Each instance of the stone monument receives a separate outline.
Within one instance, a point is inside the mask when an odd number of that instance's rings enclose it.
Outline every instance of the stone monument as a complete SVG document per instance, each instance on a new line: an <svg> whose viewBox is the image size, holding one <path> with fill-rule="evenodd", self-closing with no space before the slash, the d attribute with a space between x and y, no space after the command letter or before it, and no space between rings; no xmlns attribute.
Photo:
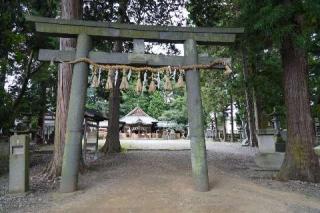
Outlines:
<svg viewBox="0 0 320 213"><path fill-rule="evenodd" d="M25 134L17 135L19 134L14 134L14 135L10 137L10 149L9 172L9 192L12 193L21 193L25 192L29 190L29 136Z"/></svg>
<svg viewBox="0 0 320 213"><path fill-rule="evenodd" d="M21 122L17 125L13 131L15 133L10 138L10 145L9 149L10 153L9 160L9 193L23 193L29 191L29 154L30 132L31 132L30 127L30 120L28 116L24 116Z"/></svg>

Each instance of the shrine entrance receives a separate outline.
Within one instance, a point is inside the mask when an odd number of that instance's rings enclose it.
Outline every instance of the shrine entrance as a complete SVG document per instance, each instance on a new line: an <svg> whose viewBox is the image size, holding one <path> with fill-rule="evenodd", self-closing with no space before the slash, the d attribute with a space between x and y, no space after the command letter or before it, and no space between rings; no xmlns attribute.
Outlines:
<svg viewBox="0 0 320 213"><path fill-rule="evenodd" d="M67 122L66 139L63 161L62 176L60 188L60 192L72 192L77 190L79 166L82 136L82 127L84 116L84 111L85 99L88 82L88 72L90 64L97 67L102 66L113 69L125 69L129 68L133 71L148 71L152 72L160 70L166 72L170 69L168 66L185 71L187 94L188 118L190 131L192 171L195 188L198 191L209 191L209 185L202 111L200 88L200 78L199 69L219 68L221 69L228 68L228 60L224 59L215 59L211 57L203 56L199 56L197 52L197 44L222 45L229 44L234 42L237 34L243 33L243 28L208 28L147 26L126 24L108 23L74 20L67 20L28 16L27 21L35 23L36 32L59 37L77 37L77 46L75 51L71 50L39 50L39 60L46 61L64 62L74 64ZM96 37L113 40L133 41L134 45L133 53L111 53L92 51L92 38ZM168 56L145 54L144 41L171 43L184 43L184 56Z"/></svg>

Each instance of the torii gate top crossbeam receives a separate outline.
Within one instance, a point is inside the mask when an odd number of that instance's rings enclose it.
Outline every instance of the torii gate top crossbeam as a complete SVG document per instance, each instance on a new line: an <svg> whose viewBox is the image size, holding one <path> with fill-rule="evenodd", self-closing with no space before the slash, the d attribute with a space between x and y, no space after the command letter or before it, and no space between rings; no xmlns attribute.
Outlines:
<svg viewBox="0 0 320 213"><path fill-rule="evenodd" d="M200 28L190 27L156 26L142 25L124 24L103 22L99 22L76 20L55 19L49 18L30 16L26 16L27 21L35 22L35 27L37 32L44 33L54 36L65 37L74 37L81 33L84 33L90 36L106 38L112 40L124 40L143 39L147 41L152 41L170 43L182 43L188 39L193 39L199 44L226 44L234 42L237 34L240 34L244 32L244 28Z"/></svg>

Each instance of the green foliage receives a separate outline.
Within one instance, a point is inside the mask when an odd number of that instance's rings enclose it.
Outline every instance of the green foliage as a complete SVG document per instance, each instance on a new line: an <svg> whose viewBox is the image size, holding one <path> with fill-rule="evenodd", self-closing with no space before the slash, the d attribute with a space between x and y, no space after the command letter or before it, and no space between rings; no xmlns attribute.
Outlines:
<svg viewBox="0 0 320 213"><path fill-rule="evenodd" d="M86 108L91 109L97 110L101 112L107 112L108 110L108 103L106 99L101 97L95 94L97 94L98 93L96 88L91 88L91 87L87 89L87 93ZM100 89L99 87L98 89Z"/></svg>
<svg viewBox="0 0 320 213"><path fill-rule="evenodd" d="M114 22L119 21L119 15L124 18L123 22L128 23L152 25L181 25L184 20L183 17L183 13L181 9L185 5L185 0L178 0L156 1L148 0L144 1L136 0L120 0L116 1L108 1L104 2L96 1L85 1L84 6L84 12L83 16L85 20ZM133 109L134 107L139 106L146 112L157 119L167 107L164 101L162 93L156 92L153 94L144 93L143 95L137 95L134 91L134 83L130 82L131 90L122 93L120 116L124 115ZM107 72L101 72L101 86L97 89L95 93L89 92L89 94L87 106L100 109L95 102L95 100L107 100L110 93L103 88L107 79ZM113 43L109 41L94 39L94 43L95 49L108 52L112 50ZM178 51L172 44L164 45L164 48L167 53L177 53ZM123 42L124 52L131 52L133 48L132 42ZM126 11L119 11L119 3L122 3L126 5ZM153 44L146 44L146 52L151 52ZM174 20L179 23L173 23Z"/></svg>
<svg viewBox="0 0 320 213"><path fill-rule="evenodd" d="M158 118L162 115L163 111L167 110L168 108L167 104L164 102L164 98L161 92L157 91L151 94L151 96L150 101L148 105L147 112L148 110L149 114L156 118Z"/></svg>
<svg viewBox="0 0 320 213"><path fill-rule="evenodd" d="M246 119L246 104L244 90L245 86L249 87L249 91L254 91L256 97L259 103L260 110L267 114L271 113L275 106L282 116L282 123L285 124L284 119L285 115L284 98L284 93L282 83L282 67L280 55L280 44L283 40L286 34L290 34L294 36L296 45L298 45L309 51L310 71L309 84L313 102L313 109L314 115L319 116L320 103L319 92L320 87L319 78L319 59L320 35L319 14L320 2L316 0L298 1L293 1L290 6L285 5L278 1L272 0L263 1L251 0L222 1L218 0L213 1L203 0L190 0L187 7L190 14L189 18L192 23L198 26L240 26L245 28L245 32L244 36L240 36L237 44L228 48L212 48L204 47L201 49L217 56L225 56L232 57L233 76L229 79L222 78L218 74L206 73L202 74L202 93L204 109L208 121L210 112L216 112L220 114L227 109L229 96L232 95L237 106L238 112L237 119L239 124L241 119ZM243 71L242 48L247 51L249 75L247 83L244 81L242 71ZM302 22L302 29L296 26Z"/></svg>
<svg viewBox="0 0 320 213"><path fill-rule="evenodd" d="M309 79L310 90L311 94L313 115L318 116L317 111L318 107L317 102L319 94L319 68L318 51L315 50L319 48L319 26L320 17L319 12L315 12L320 6L320 2L316 0L298 1L293 1L286 4L276 1L269 0L261 2L253 0L250 1L240 0L239 3L241 10L239 18L239 23L243 23L247 30L245 43L254 51L252 59L257 66L261 67L265 70L264 75L257 74L260 78L255 79L255 87L260 89L262 97L269 97L264 99L265 106L270 113L272 105L277 106L279 110L284 116L285 112L282 87L280 87L282 77L281 73L282 71L280 54L281 48L281 43L287 34L293 37L295 45L309 52L309 68L310 72ZM264 90L258 86L262 79L266 79ZM262 52L268 49L268 52Z"/></svg>
<svg viewBox="0 0 320 213"><path fill-rule="evenodd" d="M120 112L121 116L124 116L137 106L141 108L148 114L153 117L157 119L162 120L174 121L180 124L187 124L187 117L186 98L184 95L184 91L180 91L176 90L172 93L165 92L160 90L158 90L152 93L144 92L138 95L134 89L134 83L130 83L130 89L126 91L122 92L122 98ZM132 81L135 82L135 80Z"/></svg>
<svg viewBox="0 0 320 213"><path fill-rule="evenodd" d="M176 96L170 104L169 102L169 106L168 110L164 111L161 116L160 119L163 120L171 121L175 121L179 124L184 124L185 126L188 122L187 111L186 101L186 97L184 96Z"/></svg>
<svg viewBox="0 0 320 213"><path fill-rule="evenodd" d="M253 87L255 88L255 93L256 97L267 97L269 98L264 98L261 104L261 109L269 113L273 112L273 107L278 106L283 106L284 104L283 90L282 81L282 71L279 53L277 50L266 50L261 54L257 63L259 67L256 67L256 71L250 79L253 83ZM283 109L280 110L283 112Z"/></svg>
<svg viewBox="0 0 320 213"><path fill-rule="evenodd" d="M168 107L166 103L165 103L163 95L159 91L155 91L155 92L150 94L150 93L137 94L133 89L123 92L122 97L121 109L120 110L122 116L126 115L128 113L137 106L143 109L146 113L155 118L158 119L165 109L166 110Z"/></svg>
<svg viewBox="0 0 320 213"><path fill-rule="evenodd" d="M40 114L53 106L54 102L56 71L48 70L48 63L40 63L35 60L37 54L38 44L45 48L58 44L51 39L46 40L30 32L32 31L29 24L25 22L24 15L29 14L34 14L52 17L57 14L57 6L59 1L55 0L51 1L40 1L36 0L28 1L19 1L13 0L11 1L2 1L0 11L0 128L6 133L8 133L8 129L12 127L13 120L21 115L21 113L31 112L35 117L33 120Z"/></svg>
<svg viewBox="0 0 320 213"><path fill-rule="evenodd" d="M12 126L14 118L18 118L21 113L26 112L32 113L34 117L32 120L37 120L36 118L48 110L55 111L57 72L57 66L53 69L48 68L48 63L39 62L35 60L39 48L59 49L58 38L54 39L32 33L31 24L25 22L24 15L29 14L48 17L56 17L60 11L58 7L61 2L60 0L40 1L42 0L21 1L14 0L10 1L1 1L0 16L0 129L8 130ZM124 13L125 18L124 22L132 22L144 24L167 25L172 25L172 17L176 17L182 21L182 13L180 9L185 0L155 1L134 1L122 0L105 2L95 1L83 1L83 18L87 20L104 21L118 21L119 13ZM105 101L109 95L101 85L97 90L88 90L88 98L87 107L105 111L108 107L108 103ZM151 96L147 95L139 101L141 105L148 106L145 110L155 117L159 117L166 106L161 100L161 94L156 93ZM113 43L95 39L94 44L97 50L110 51ZM125 51L132 50L132 42L124 43ZM119 3L127 4L127 11L119 11ZM34 51L33 57L30 68L28 70L28 63L31 51ZM101 81L104 83L107 77L106 73L101 73ZM13 80L8 83L8 77ZM172 47L172 52L176 52Z"/></svg>
<svg viewBox="0 0 320 213"><path fill-rule="evenodd" d="M310 58L310 65L309 63L310 70L309 77L310 81L309 82L309 86L311 93L312 109L313 115L319 119L320 119L320 75L320 58L311 55L309 58Z"/></svg>
<svg viewBox="0 0 320 213"><path fill-rule="evenodd" d="M198 26L224 26L228 24L231 24L226 20L234 18L234 8L232 8L234 5L231 0L199 0L201 1L195 0L190 0L187 4L187 8L190 13L189 18L191 22Z"/></svg>

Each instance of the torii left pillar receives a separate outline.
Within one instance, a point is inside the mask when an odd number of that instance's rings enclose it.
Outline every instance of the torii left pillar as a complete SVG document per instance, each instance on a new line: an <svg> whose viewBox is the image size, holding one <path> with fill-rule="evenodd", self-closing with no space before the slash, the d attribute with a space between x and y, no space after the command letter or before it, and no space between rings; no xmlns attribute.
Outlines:
<svg viewBox="0 0 320 213"><path fill-rule="evenodd" d="M78 178L79 166L81 151L82 136L83 128L84 110L85 102L88 80L88 74L89 64L82 62L75 64L73 68L73 72L70 96L68 114L66 136L65 134L66 141L64 150L62 170L62 177L60 187L60 192L64 192L64 193L76 191L77 190ZM87 58L92 45L91 37L86 34L79 34L77 40L76 55L76 59L83 58Z"/></svg>

